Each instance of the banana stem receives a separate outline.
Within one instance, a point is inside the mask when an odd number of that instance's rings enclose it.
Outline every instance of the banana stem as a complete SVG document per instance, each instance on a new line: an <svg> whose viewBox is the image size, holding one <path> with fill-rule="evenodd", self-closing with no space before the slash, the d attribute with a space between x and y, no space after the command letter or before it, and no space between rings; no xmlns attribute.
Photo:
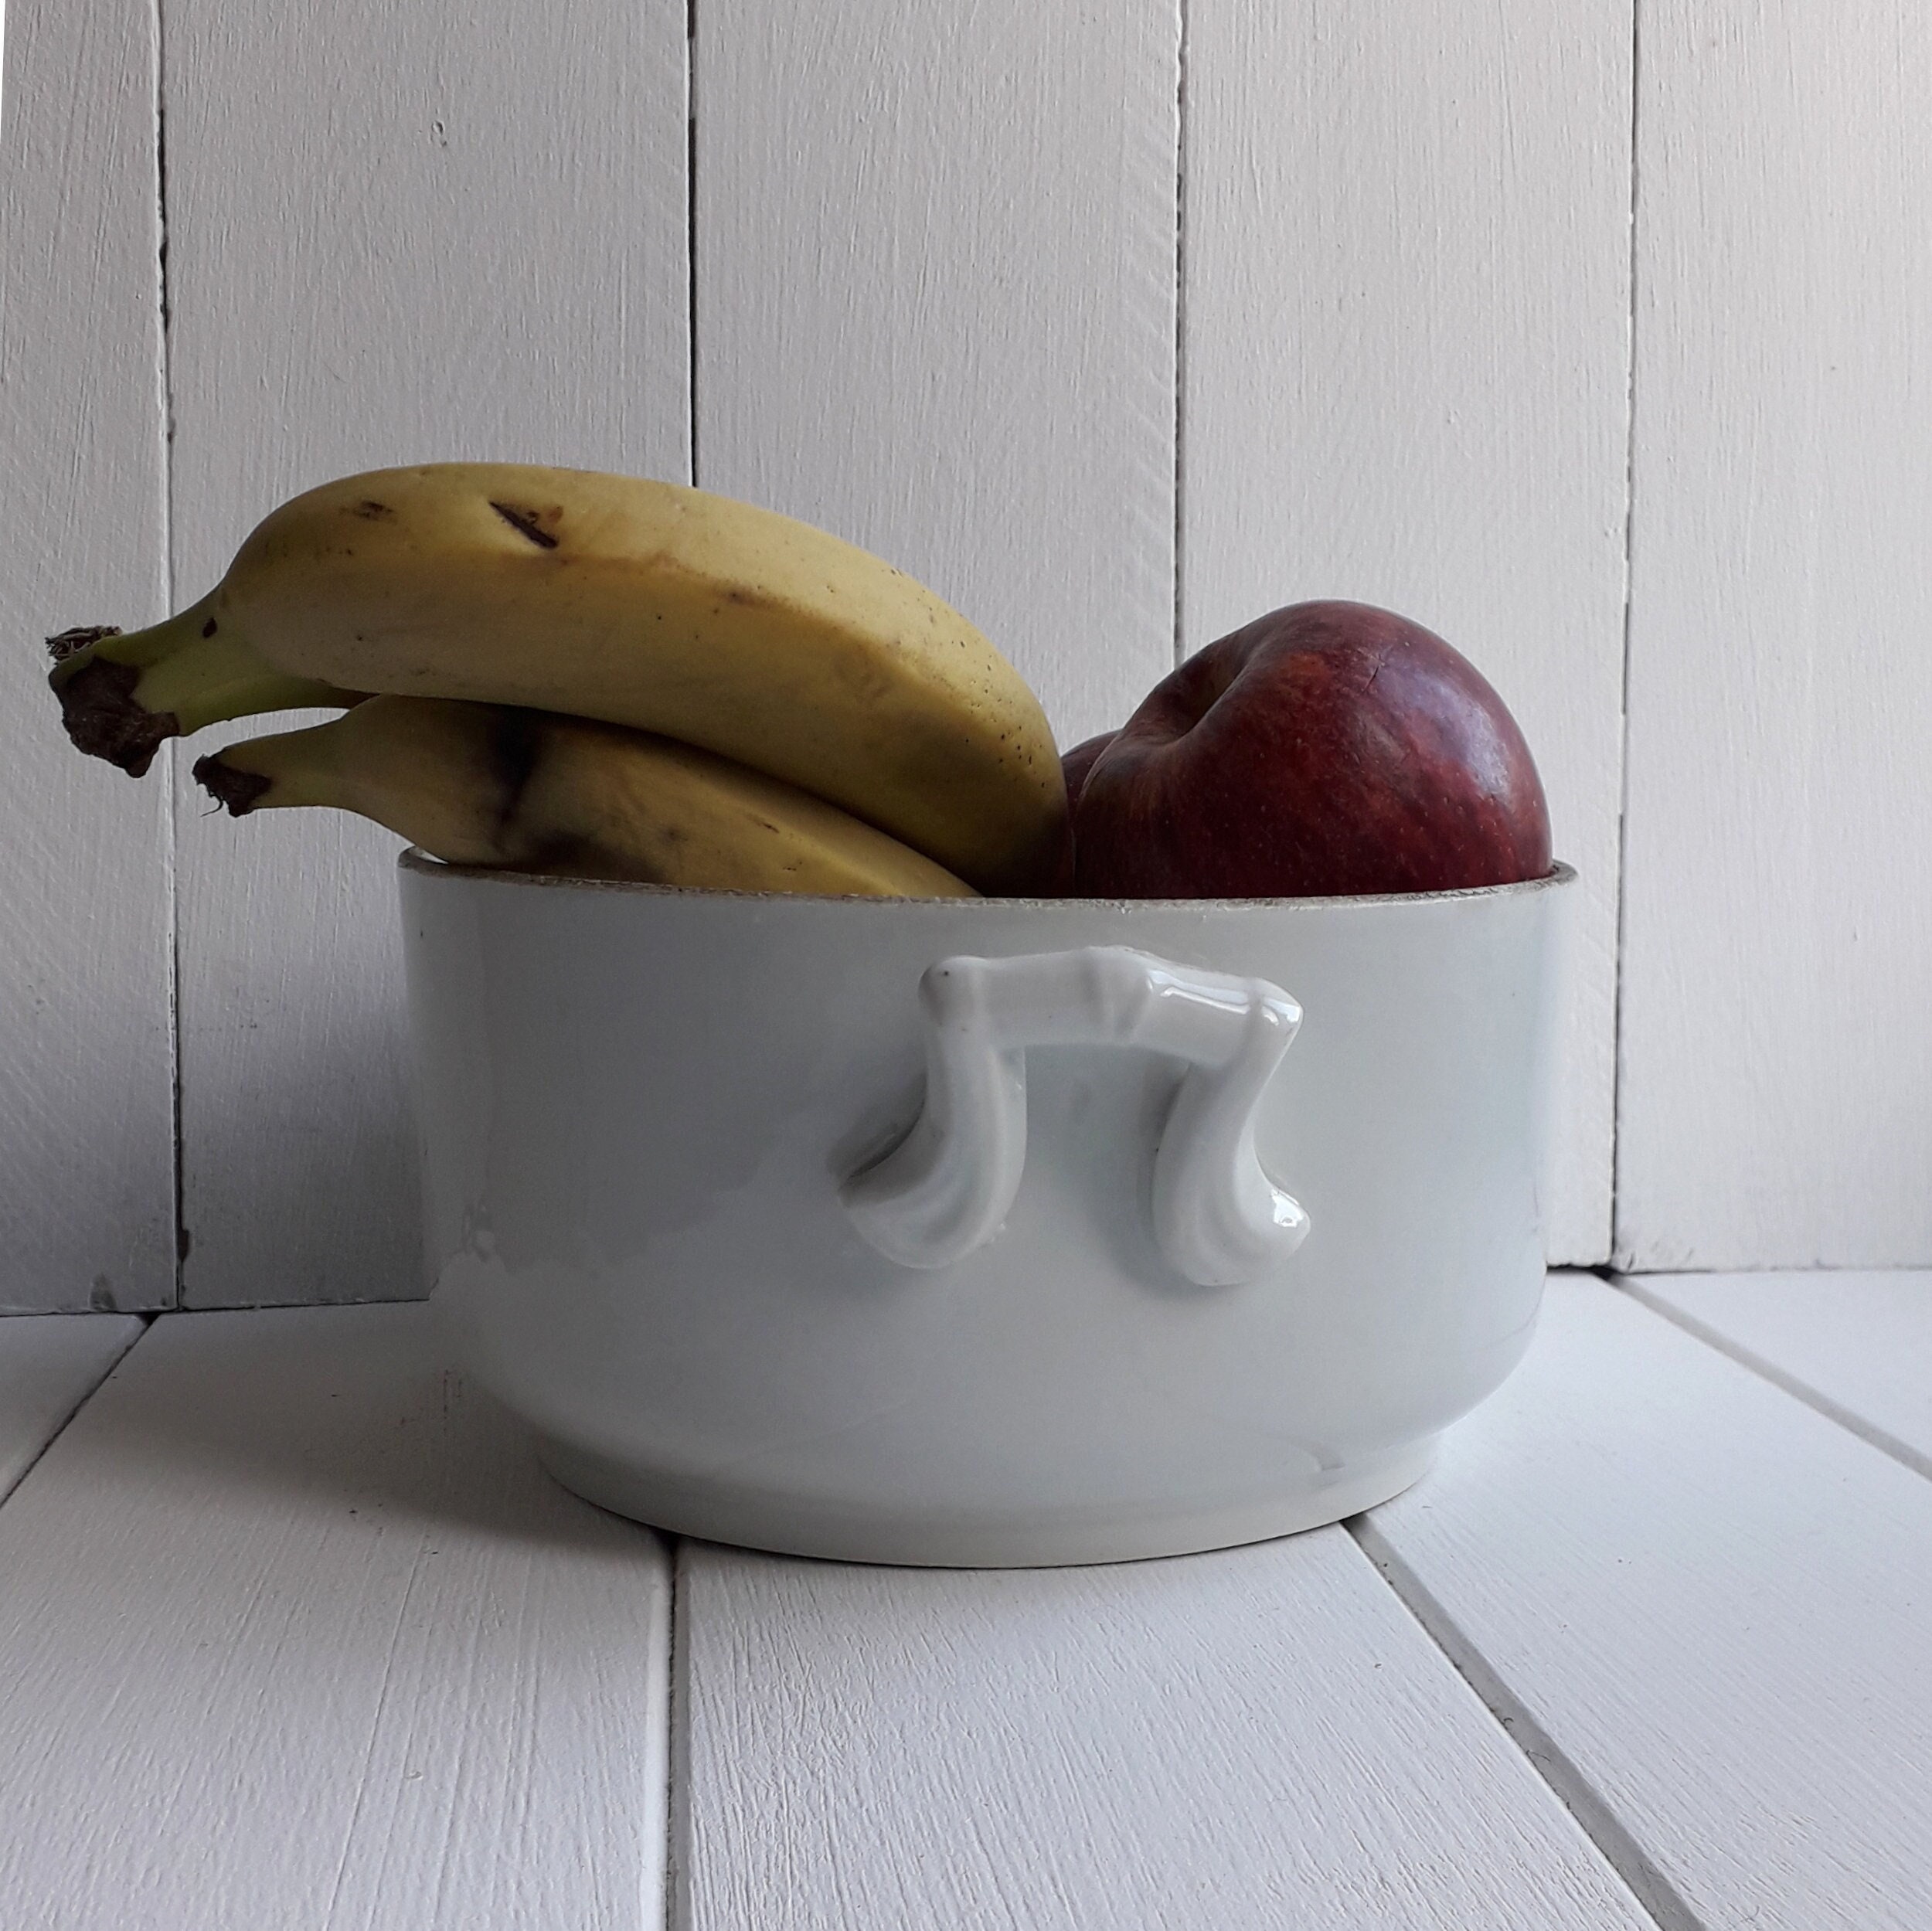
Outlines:
<svg viewBox="0 0 1932 1931"><path fill-rule="evenodd" d="M128 632L114 628L66 632L47 641L56 661L50 680L56 689L91 662L103 661L145 669L176 654L213 632L216 591L211 591L198 602L154 625Z"/></svg>
<svg viewBox="0 0 1932 1931"><path fill-rule="evenodd" d="M326 806L355 809L341 770L342 719L247 740L199 758L192 767L192 776L236 817L257 809L306 806Z"/></svg>
<svg viewBox="0 0 1932 1931"><path fill-rule="evenodd" d="M173 716L179 734L187 736L210 724L270 711L318 706L345 707L353 697L319 681L291 676L266 663L239 637L226 631L198 638L143 671L133 692L137 702L151 712Z"/></svg>
<svg viewBox="0 0 1932 1931"><path fill-rule="evenodd" d="M59 654L49 681L60 699L66 727L76 746L138 777L146 770L161 743L219 722L279 709L351 705L358 696L315 680L291 676L275 668L214 614L214 592L162 623L132 632L101 632L75 647L75 632L49 641Z"/></svg>
<svg viewBox="0 0 1932 1931"><path fill-rule="evenodd" d="M243 771L226 763L221 753L201 756L192 767L192 776L232 816L240 817L257 807L274 781L267 775Z"/></svg>
<svg viewBox="0 0 1932 1931"><path fill-rule="evenodd" d="M246 740L197 760L192 775L234 817L264 809L321 806L349 811L379 823L440 858L461 863L500 864L512 855L502 844L502 831L515 814L515 794L505 785L495 753L506 719L523 716L478 704L389 698L372 699L321 724Z"/></svg>

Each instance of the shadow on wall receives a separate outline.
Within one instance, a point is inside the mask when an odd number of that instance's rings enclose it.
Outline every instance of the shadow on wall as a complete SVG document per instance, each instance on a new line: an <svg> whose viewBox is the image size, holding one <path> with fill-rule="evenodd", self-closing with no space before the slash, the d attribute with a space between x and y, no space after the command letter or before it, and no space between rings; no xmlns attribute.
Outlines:
<svg viewBox="0 0 1932 1931"><path fill-rule="evenodd" d="M0 1314L57 1311L141 1311L172 1305L175 1287L172 1128L165 1054L145 1002L158 984L135 974L121 988L95 981L63 992L26 972L8 973L12 960L0 960L0 1103L6 1118L6 1159L0 1166ZM12 894L7 916L19 915L19 932L31 931L33 907Z"/></svg>
<svg viewBox="0 0 1932 1931"><path fill-rule="evenodd" d="M199 1103L192 1082L183 1090L182 1206L186 1235L182 1305L207 1308L409 1300L423 1296L418 1159L407 1023L399 1000L341 1000L325 1011L292 1013L286 1023L239 1025L233 1038L201 1045L204 1062L219 1058L223 1082L218 1103Z"/></svg>

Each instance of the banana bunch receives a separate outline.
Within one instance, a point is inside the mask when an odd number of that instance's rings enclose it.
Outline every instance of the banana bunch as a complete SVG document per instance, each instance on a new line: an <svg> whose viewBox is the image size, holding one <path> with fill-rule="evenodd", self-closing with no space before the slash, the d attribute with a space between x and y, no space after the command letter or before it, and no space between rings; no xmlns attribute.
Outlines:
<svg viewBox="0 0 1932 1931"><path fill-rule="evenodd" d="M1065 791L1050 728L1032 692L988 640L930 590L876 557L791 518L691 488L634 478L529 465L451 464L364 473L303 494L273 512L247 537L219 584L196 603L146 631L71 631L49 641L65 724L76 745L138 776L166 738L263 711L342 706L339 719L233 747L197 763L195 773L231 811L317 804L362 811L451 862L749 889L936 895L1042 889L1065 835Z"/></svg>
<svg viewBox="0 0 1932 1931"><path fill-rule="evenodd" d="M193 775L234 814L284 806L332 806L361 813L451 862L587 877L753 891L931 897L967 895L969 889L950 872L908 846L799 788L678 741L575 717L457 700L378 695L318 726L252 739L196 762Z"/></svg>

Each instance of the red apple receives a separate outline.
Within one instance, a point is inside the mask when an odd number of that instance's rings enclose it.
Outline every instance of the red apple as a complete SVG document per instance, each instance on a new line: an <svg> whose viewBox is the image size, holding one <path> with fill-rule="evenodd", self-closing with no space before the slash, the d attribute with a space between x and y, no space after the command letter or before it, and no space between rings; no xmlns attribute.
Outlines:
<svg viewBox="0 0 1932 1931"><path fill-rule="evenodd" d="M1108 730L1089 738L1062 755L1063 770L1070 813L1077 807L1087 778L1097 760L1113 741L1117 733Z"/></svg>
<svg viewBox="0 0 1932 1931"><path fill-rule="evenodd" d="M1071 817L1091 767L1117 734L1109 730L1089 738L1063 754L1062 761L1069 816L1066 832L1056 855L1047 891L1050 896L1072 896L1074 888Z"/></svg>
<svg viewBox="0 0 1932 1931"><path fill-rule="evenodd" d="M1440 637L1400 616L1365 605L1331 600L1280 609L1206 647L1159 683L1087 771L1073 818L1074 892L1094 897L1275 897L1435 891L1495 885L1543 876L1551 868L1551 843L1545 795L1528 746L1501 699L1472 666Z"/></svg>

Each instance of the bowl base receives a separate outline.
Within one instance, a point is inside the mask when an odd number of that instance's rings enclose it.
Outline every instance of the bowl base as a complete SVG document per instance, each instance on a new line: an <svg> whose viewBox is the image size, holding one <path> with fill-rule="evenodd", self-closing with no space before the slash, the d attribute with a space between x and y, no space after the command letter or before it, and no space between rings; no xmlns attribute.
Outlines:
<svg viewBox="0 0 1932 1931"><path fill-rule="evenodd" d="M783 1555L889 1566L989 1568L1077 1566L1175 1556L1253 1543L1328 1525L1389 1500L1418 1481L1434 1461L1437 1436L1326 1470L1318 1483L1263 1500L1198 1508L1097 1510L1053 1518L1000 1518L887 1514L870 1508L644 1471L549 1436L537 1438L542 1464L564 1487L600 1508L669 1532Z"/></svg>

